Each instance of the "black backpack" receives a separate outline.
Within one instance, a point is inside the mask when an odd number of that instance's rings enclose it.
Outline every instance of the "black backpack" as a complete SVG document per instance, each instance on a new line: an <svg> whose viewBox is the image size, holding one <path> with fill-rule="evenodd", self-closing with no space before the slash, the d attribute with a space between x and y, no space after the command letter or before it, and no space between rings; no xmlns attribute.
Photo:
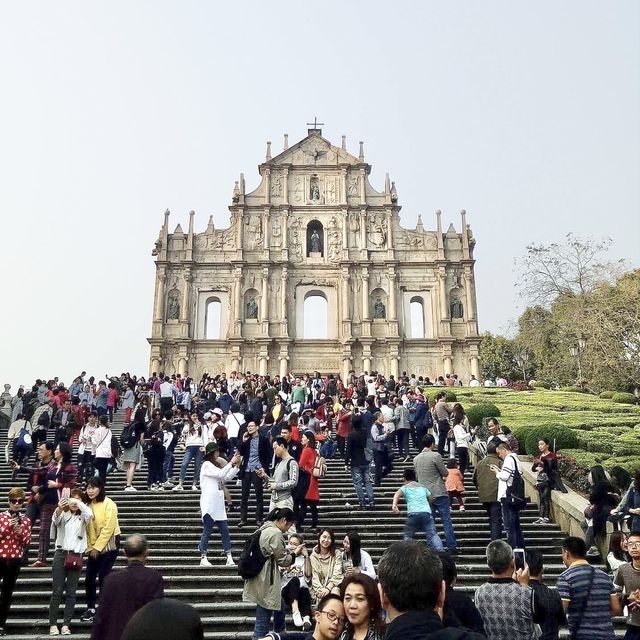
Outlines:
<svg viewBox="0 0 640 640"><path fill-rule="evenodd" d="M525 484L522 476L517 466L516 465L512 478L512 483L507 488L506 494L504 499L506 503L515 508L520 510L526 507L528 500L525 491Z"/></svg>
<svg viewBox="0 0 640 640"><path fill-rule="evenodd" d="M256 531L245 541L243 550L238 561L238 572L241 577L246 580L253 578L259 575L266 563L270 558L264 555L260 546L261 529ZM271 582L273 585L273 572L272 570Z"/></svg>
<svg viewBox="0 0 640 640"><path fill-rule="evenodd" d="M293 488L291 493L294 504L301 503L305 498L311 482L311 478L310 474L299 466L298 467L298 481L295 487ZM290 460L287 464L289 472L289 469L291 462Z"/></svg>
<svg viewBox="0 0 640 640"><path fill-rule="evenodd" d="M133 421L123 429L120 435L120 443L124 449L129 449L134 448L138 440L136 436L136 425Z"/></svg>

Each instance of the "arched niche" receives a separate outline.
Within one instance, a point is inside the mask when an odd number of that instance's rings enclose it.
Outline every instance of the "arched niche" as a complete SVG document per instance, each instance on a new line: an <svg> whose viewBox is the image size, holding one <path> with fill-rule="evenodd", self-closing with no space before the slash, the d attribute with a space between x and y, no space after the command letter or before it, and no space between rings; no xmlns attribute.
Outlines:
<svg viewBox="0 0 640 640"><path fill-rule="evenodd" d="M221 333L221 324L222 304L220 298L215 295L207 300L205 310L205 339L210 340L218 340L222 338Z"/></svg>
<svg viewBox="0 0 640 640"><path fill-rule="evenodd" d="M338 305L337 292L334 287L321 285L310 284L308 285L297 285L295 291L295 337L298 339L304 339L305 331L305 302L308 297L314 297L318 296L325 299L327 303L327 334L326 332L327 339L334 340L338 338Z"/></svg>
<svg viewBox="0 0 640 640"><path fill-rule="evenodd" d="M245 291L243 298L243 309L242 316L245 321L250 320L258 320L260 316L259 314L260 310L259 306L261 302L259 293L254 287Z"/></svg>
<svg viewBox="0 0 640 640"><path fill-rule="evenodd" d="M326 295L321 291L313 290L306 293L304 297L303 308L303 316L304 318L302 339L328 339L329 316L328 311L328 301Z"/></svg>
<svg viewBox="0 0 640 640"><path fill-rule="evenodd" d="M407 333L407 337L413 339L423 339L425 336L425 320L424 301L422 296L414 296L409 300L410 308L410 319Z"/></svg>
<svg viewBox="0 0 640 640"><path fill-rule="evenodd" d="M307 257L320 256L324 256L324 231L322 223L318 220L314 219L308 223L306 233L306 253Z"/></svg>
<svg viewBox="0 0 640 640"><path fill-rule="evenodd" d="M194 338L198 340L223 340L227 337L229 321L229 295L227 291L199 291L196 303L196 317ZM214 337L217 329L217 337ZM212 302L215 306L210 306Z"/></svg>
<svg viewBox="0 0 640 640"><path fill-rule="evenodd" d="M386 291L378 286L371 292L369 300L370 310L370 317L376 320L385 320L388 316L388 297Z"/></svg>

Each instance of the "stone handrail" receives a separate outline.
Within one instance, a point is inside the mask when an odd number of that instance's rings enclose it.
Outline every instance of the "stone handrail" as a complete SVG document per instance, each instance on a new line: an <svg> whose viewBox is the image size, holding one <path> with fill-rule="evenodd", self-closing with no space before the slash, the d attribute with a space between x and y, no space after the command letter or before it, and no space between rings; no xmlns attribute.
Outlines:
<svg viewBox="0 0 640 640"><path fill-rule="evenodd" d="M589 504L588 500L576 492L569 488L567 494L555 490L551 492L551 520L569 535L580 537L584 539L584 533L580 525L584 518L584 510ZM522 464L522 473L525 484L526 494L533 503L539 504L539 496L536 486L536 475L531 470L533 457L522 455L518 457ZM600 537L596 542L603 558L607 556L608 548L607 537ZM470 443L469 448L470 458L474 465L481 459L474 444Z"/></svg>

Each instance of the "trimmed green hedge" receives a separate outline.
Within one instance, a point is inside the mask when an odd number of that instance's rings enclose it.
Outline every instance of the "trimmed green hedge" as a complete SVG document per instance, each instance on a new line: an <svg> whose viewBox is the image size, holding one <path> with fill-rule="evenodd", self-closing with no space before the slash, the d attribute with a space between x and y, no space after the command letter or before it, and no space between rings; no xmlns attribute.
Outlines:
<svg viewBox="0 0 640 640"><path fill-rule="evenodd" d="M576 431L567 427L561 426L551 426L530 425L517 427L512 429L513 435L518 439L520 446L520 454L524 454L536 456L539 452L538 446L538 442L544 438L548 439L552 448L555 440L556 450L575 449L580 446L578 440Z"/></svg>
<svg viewBox="0 0 640 640"><path fill-rule="evenodd" d="M476 427L481 426L486 419L493 417L498 417L502 414L499 409L495 404L489 403L479 403L469 407L466 413L470 425Z"/></svg>
<svg viewBox="0 0 640 640"><path fill-rule="evenodd" d="M635 396L631 393L621 392L617 392L612 394L612 401L617 403L624 404L635 404L636 400Z"/></svg>
<svg viewBox="0 0 640 640"><path fill-rule="evenodd" d="M615 392L613 391L604 391L599 394L599 396L600 398L605 399L612 399Z"/></svg>
<svg viewBox="0 0 640 640"><path fill-rule="evenodd" d="M427 396L425 391L425 396L428 400L430 404L434 402L438 393L442 391L446 393L446 403L454 403L458 401L456 393L445 388L439 387L435 391L431 392Z"/></svg>

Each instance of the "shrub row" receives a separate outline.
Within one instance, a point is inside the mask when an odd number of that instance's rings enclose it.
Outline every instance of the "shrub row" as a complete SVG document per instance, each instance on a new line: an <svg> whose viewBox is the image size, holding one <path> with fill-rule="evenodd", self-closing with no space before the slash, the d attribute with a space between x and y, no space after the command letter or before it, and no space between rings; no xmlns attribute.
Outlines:
<svg viewBox="0 0 640 640"><path fill-rule="evenodd" d="M513 435L518 439L520 446L520 454L534 455L538 455L538 442L542 439L548 439L553 448L554 442L556 450L575 449L579 446L577 435L575 430L562 426L550 426L528 425L528 426L513 427Z"/></svg>
<svg viewBox="0 0 640 640"><path fill-rule="evenodd" d="M466 410L466 415L471 426L476 427L481 426L484 421L492 417L499 417L501 413L498 407L491 403L479 403L473 405Z"/></svg>

